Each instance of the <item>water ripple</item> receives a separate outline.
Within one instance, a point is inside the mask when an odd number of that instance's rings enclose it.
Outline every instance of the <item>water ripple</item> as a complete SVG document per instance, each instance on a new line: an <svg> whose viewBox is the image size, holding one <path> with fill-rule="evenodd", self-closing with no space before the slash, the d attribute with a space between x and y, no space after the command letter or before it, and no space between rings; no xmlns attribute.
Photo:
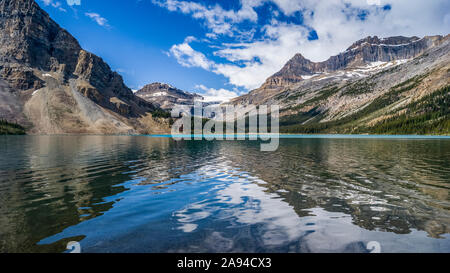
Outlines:
<svg viewBox="0 0 450 273"><path fill-rule="evenodd" d="M260 153L258 142L242 141L193 141L175 142L168 138L151 138L143 136L63 136L57 137L0 137L0 252L63 252L67 241L80 240L84 252L353 252L365 252L365 242L378 240L386 251L450 252L450 206L450 140L363 139L328 139L322 138L280 139L280 149L271 153Z"/></svg>

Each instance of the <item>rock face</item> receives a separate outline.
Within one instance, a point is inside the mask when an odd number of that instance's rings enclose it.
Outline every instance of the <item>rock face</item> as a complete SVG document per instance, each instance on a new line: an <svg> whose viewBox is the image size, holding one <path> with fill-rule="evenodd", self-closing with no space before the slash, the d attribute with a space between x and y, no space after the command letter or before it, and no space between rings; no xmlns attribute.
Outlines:
<svg viewBox="0 0 450 273"><path fill-rule="evenodd" d="M450 35L446 36L429 36L422 38L393 37L381 39L377 37L368 37L355 43L344 52L325 61L316 63L305 59L300 53L295 56L277 73L270 77L262 87L231 101L235 105L279 105L281 118L280 123L285 133L402 133L412 134L425 133L450 134L449 90L450 82Z"/></svg>
<svg viewBox="0 0 450 273"><path fill-rule="evenodd" d="M170 110L176 105L193 105L195 100L203 100L203 97L197 94L193 93L189 93L173 87L170 85L162 83L153 83L145 86L134 94L149 102L153 103L157 105L163 109Z"/></svg>
<svg viewBox="0 0 450 273"><path fill-rule="evenodd" d="M296 54L282 69L267 80L263 87L266 88L284 86L297 82L316 74L329 72L361 66L376 62L389 62L397 60L404 60L413 58L419 55L443 38L440 36L425 37L421 39L417 37L405 37L399 36L380 39L376 36L370 37L357 41L344 52L336 56L332 56L327 60L323 62L313 62L305 58L300 54Z"/></svg>
<svg viewBox="0 0 450 273"><path fill-rule="evenodd" d="M44 11L32 0L1 0L0 3L0 61L4 64L16 64L45 71L57 71L62 72L68 75L72 74L75 69L81 48L77 40L50 18L48 14ZM32 73L23 73L28 83L13 87L22 89L23 90L32 87L34 78ZM10 69L17 72L17 66L10 67L6 66L6 70ZM3 65L2 70L2 75L8 74Z"/></svg>
<svg viewBox="0 0 450 273"><path fill-rule="evenodd" d="M9 101L20 101L20 105L13 109L19 109L23 108L26 118L23 122L32 133L71 133L75 132L86 133L143 133L167 131L168 127L165 121L152 118L152 114L158 107L134 95L132 91L124 84L121 76L115 72L99 57L82 49L76 39L52 20L46 12L41 9L34 0L0 0L0 77L6 83L0 86L0 96L9 97ZM90 119L88 110L95 112L100 111L104 115L95 115L100 119L94 120ZM0 104L0 116L6 115L6 106ZM68 123L63 117L77 121ZM77 95L82 95L84 99L77 99ZM153 124L155 128L149 128L147 124ZM11 106L7 113L11 117ZM48 99L40 94L48 94ZM151 123L145 119L152 119Z"/></svg>

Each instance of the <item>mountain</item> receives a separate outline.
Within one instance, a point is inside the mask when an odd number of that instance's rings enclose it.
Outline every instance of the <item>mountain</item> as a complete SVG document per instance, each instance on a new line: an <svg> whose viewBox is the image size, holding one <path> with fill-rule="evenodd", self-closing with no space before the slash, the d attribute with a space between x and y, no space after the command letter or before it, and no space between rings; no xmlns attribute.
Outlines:
<svg viewBox="0 0 450 273"><path fill-rule="evenodd" d="M269 77L261 87L231 101L235 105L280 105L280 124L282 132L289 133L367 133L450 134L449 108L450 62L450 35L445 36L408 37L399 36L386 38L368 37L356 42L345 51L322 62L313 62L305 58L300 54L296 54L280 71Z"/></svg>
<svg viewBox="0 0 450 273"><path fill-rule="evenodd" d="M197 101L202 102L201 106L205 109L206 107L215 106L219 106L221 103L221 101L205 101L204 97L198 94L194 93L190 93L176 88L168 84L155 82L155 83L149 84L138 90L135 94L141 98L157 106L166 111L170 111L177 105L186 106L190 109L191 115L194 115L194 102ZM211 113L210 116L207 116L208 111L206 111L201 113L204 117L209 118L218 117L215 113Z"/></svg>
<svg viewBox="0 0 450 273"><path fill-rule="evenodd" d="M280 123L282 132L293 133L369 133L450 134L449 107L450 63L450 35L445 36L405 37L400 36L384 38L368 37L353 43L347 50L322 62L314 62L297 53L280 71L269 77L261 87L231 101L234 105L280 105ZM155 83L146 86L135 94L125 85L121 76L115 72L99 57L83 49L74 37L55 22L32 0L0 0L0 118L3 132L20 131L23 127L31 134L64 134L68 133L103 134L165 133L170 131L169 110L176 104L192 105L194 100L203 98L198 95L188 93L165 84Z"/></svg>
<svg viewBox="0 0 450 273"><path fill-rule="evenodd" d="M278 72L268 79L267 84L271 86L279 86L285 83L294 83L309 78L314 75L346 69L354 69L376 62L390 62L398 60L405 60L413 58L424 52L427 49L433 46L434 42L442 37L437 36L431 37L425 37L421 39L414 37L409 38L399 36L380 39L376 36L371 38L370 36L355 43L344 52L336 56L332 56L326 61L316 63L304 58L301 54L297 54Z"/></svg>
<svg viewBox="0 0 450 273"><path fill-rule="evenodd" d="M101 58L82 49L77 40L50 18L34 0L0 0L0 119L11 120L27 128L29 133L42 134L85 133L139 133L168 132L167 114L156 106L135 95L124 83L122 77L111 69Z"/></svg>
<svg viewBox="0 0 450 273"><path fill-rule="evenodd" d="M145 86L141 89L136 92L135 95L162 108L166 110L170 110L176 105L193 105L195 100L203 100L203 97L197 94L193 93L189 93L176 88L170 85L162 83L153 83Z"/></svg>
<svg viewBox="0 0 450 273"><path fill-rule="evenodd" d="M294 56L280 71L269 77L263 85L258 89L253 91L247 96L241 97L250 99L256 94L258 100L268 95L269 96L290 85L318 76L324 76L337 71L352 71L361 73L374 71L377 65L383 65L379 68L386 66L385 63L396 63L405 61L416 57L439 42L443 38L440 36L433 36L421 38L415 37L405 37L399 36L380 39L377 36L371 37L370 36L356 42L345 51L322 62L313 62L305 58L299 53ZM369 69L373 71L363 71Z"/></svg>

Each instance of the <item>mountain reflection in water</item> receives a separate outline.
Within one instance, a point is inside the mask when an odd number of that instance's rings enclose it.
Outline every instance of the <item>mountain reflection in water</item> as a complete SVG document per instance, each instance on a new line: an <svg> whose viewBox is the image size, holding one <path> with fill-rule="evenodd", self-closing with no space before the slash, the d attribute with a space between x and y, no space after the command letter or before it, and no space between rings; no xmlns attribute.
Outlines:
<svg viewBox="0 0 450 273"><path fill-rule="evenodd" d="M79 241L83 252L367 252L366 245L369 241L380 241L382 252L450 252L450 201L450 139L335 139L319 138L281 139L279 149L274 152L260 152L260 143L252 141L188 141L176 142L169 138L155 138L143 136L24 136L20 137L0 137L0 252L64 252L68 241Z"/></svg>

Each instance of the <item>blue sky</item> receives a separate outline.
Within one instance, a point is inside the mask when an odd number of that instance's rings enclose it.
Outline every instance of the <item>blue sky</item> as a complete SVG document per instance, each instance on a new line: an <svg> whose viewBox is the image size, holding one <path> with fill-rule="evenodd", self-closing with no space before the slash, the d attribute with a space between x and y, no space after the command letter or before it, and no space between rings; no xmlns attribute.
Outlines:
<svg viewBox="0 0 450 273"><path fill-rule="evenodd" d="M299 0L83 0L35 0L48 12L52 18L76 37L83 48L98 55L123 76L126 83L131 89L137 89L148 83L163 82L187 91L200 93L215 98L228 98L245 93L260 86L266 78L279 70L297 52L314 61L322 61L343 51L355 41L364 37L376 35L383 37L399 35L412 36L448 34L450 29L450 3L446 0Z"/></svg>

